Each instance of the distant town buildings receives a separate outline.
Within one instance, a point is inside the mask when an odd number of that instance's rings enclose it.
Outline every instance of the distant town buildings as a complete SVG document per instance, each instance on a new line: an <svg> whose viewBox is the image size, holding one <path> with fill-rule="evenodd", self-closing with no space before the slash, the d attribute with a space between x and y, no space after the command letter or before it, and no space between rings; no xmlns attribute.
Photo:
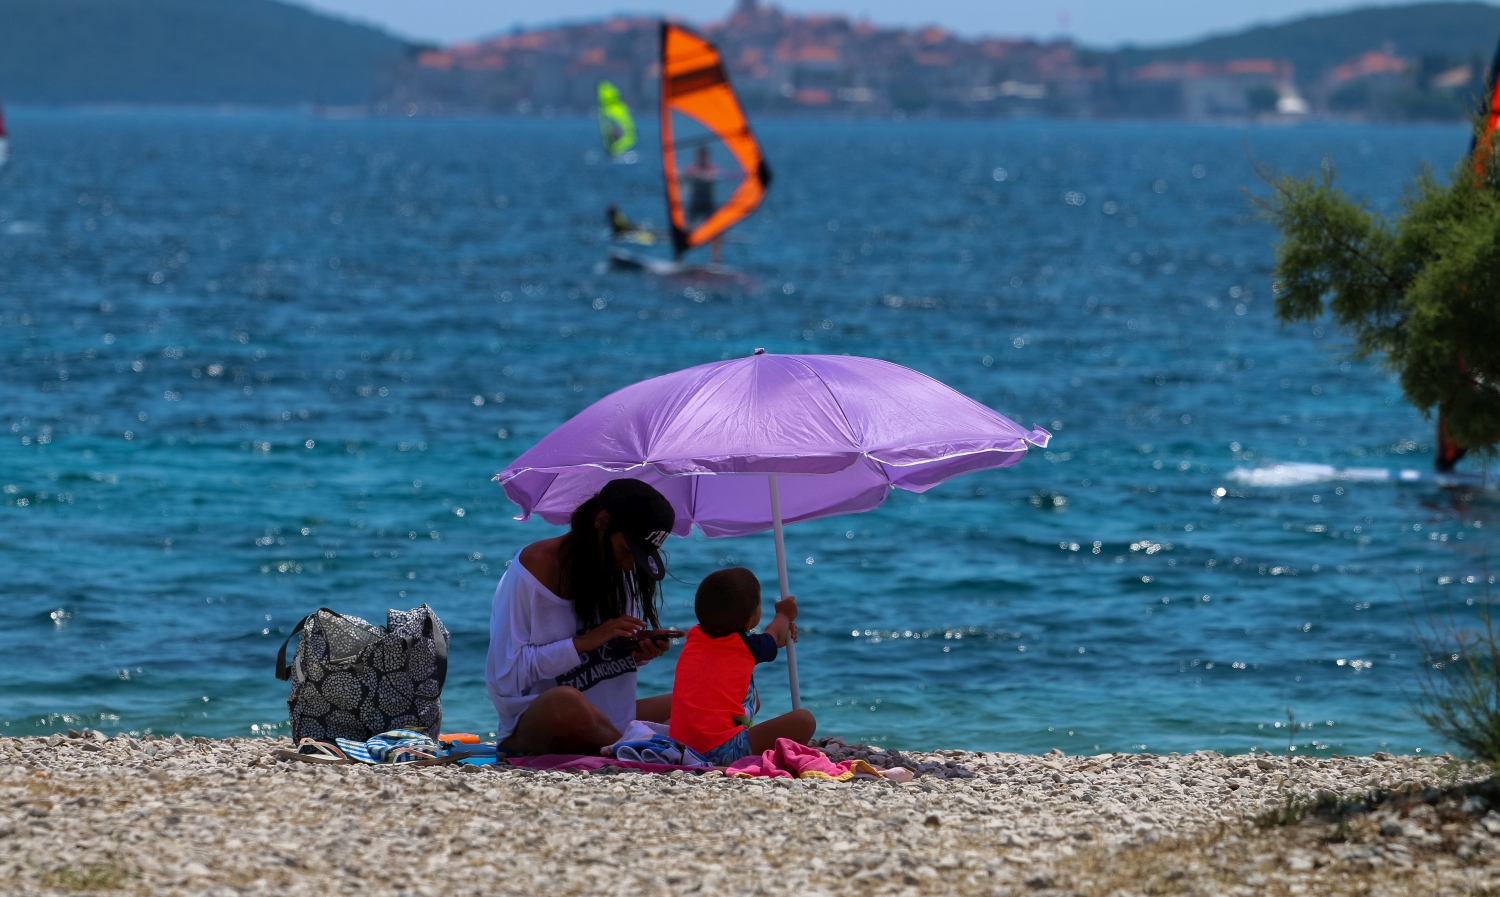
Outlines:
<svg viewBox="0 0 1500 897"><path fill-rule="evenodd" d="M1117 82L1118 108L1132 113L1164 117L1171 116L1198 119L1219 117L1276 114L1303 115L1308 109L1296 90L1293 66L1289 62L1269 59L1240 59L1216 64L1191 61L1183 62L1161 61L1134 68Z"/></svg>
<svg viewBox="0 0 1500 897"><path fill-rule="evenodd" d="M1044 116L1188 118L1299 116L1312 113L1379 114L1413 91L1460 107L1479 79L1477 64L1427 71L1433 66L1376 48L1337 67L1312 85L1299 85L1293 64L1284 59L1258 58L1208 62L1166 59L1124 67L1115 55L1084 50L1067 41L959 37L939 28L893 29L838 15L797 16L753 0L739 0L728 18L700 29L721 48L732 80L747 107L760 112L856 116L932 115L1002 117ZM658 21L646 18L618 17L599 22L522 32L420 53L394 73L383 106L408 113L475 112L554 114L585 112L593 106L597 81L614 81L629 104L648 107L655 103L658 73Z"/></svg>

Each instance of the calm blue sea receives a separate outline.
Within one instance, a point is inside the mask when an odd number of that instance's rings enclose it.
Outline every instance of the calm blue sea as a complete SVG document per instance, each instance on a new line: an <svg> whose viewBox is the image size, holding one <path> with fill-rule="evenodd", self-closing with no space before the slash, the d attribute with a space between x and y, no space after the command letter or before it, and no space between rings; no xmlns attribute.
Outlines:
<svg viewBox="0 0 1500 897"><path fill-rule="evenodd" d="M1057 438L1013 469L957 479L921 497L899 492L879 511L790 527L793 587L802 604L801 680L823 731L889 746L1078 751L1284 748L1290 711L1302 751L1440 750L1405 700L1422 665L1404 600L1483 598L1500 497L1386 483L1247 476L1275 462L1428 469L1432 430L1379 367L1347 360L1338 333L1272 319L1272 235L1241 191L1262 192L1251 162L1300 173L1331 159L1346 186L1386 211L1425 163L1446 172L1467 144L1462 127L1237 127L1085 123L761 123L776 180L765 208L726 246L726 262L748 273L744 285L657 280L603 269L605 203L661 224L660 175L648 150L636 166L600 161L590 120L325 120L291 115L14 111L13 161L0 178L0 733L13 736L75 728L230 735L285 732L285 686L272 678L275 651L296 620L320 605L380 619L387 607L431 603L454 633L446 729L493 731L482 675L491 593L509 557L554 528L518 522L491 475L595 398L643 377L755 350L881 356L921 370ZM718 565L747 565L775 584L770 538L673 540L668 621L687 626L695 581ZM786 707L784 663L759 674L769 713ZM644 671L644 690L670 687L671 657Z"/></svg>

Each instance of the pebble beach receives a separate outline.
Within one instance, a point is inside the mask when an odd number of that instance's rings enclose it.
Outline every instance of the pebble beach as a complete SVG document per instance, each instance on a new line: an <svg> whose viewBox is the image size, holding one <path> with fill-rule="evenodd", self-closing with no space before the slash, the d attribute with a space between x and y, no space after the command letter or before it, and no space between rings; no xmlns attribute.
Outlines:
<svg viewBox="0 0 1500 897"><path fill-rule="evenodd" d="M0 876L7 894L119 893L148 895L455 894L1084 894L1468 894L1500 886L1500 814L1491 810L1484 770L1443 757L1313 757L1116 754L1080 756L961 752L905 753L903 760L950 776L919 775L913 782L729 779L720 775L540 772L500 766L393 768L312 765L275 758L287 740L82 735L0 739ZM1369 809L1336 822L1286 810L1319 799L1326 805L1366 800Z"/></svg>

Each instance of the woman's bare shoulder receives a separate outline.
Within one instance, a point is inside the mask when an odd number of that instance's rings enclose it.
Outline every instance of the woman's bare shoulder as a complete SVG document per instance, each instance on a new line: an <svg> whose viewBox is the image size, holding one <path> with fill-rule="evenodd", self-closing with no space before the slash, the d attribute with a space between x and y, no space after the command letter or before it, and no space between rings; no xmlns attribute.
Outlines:
<svg viewBox="0 0 1500 897"><path fill-rule="evenodd" d="M528 544L520 553L519 560L523 567L544 586L555 594L559 585L561 568L560 557L560 550L564 535Z"/></svg>

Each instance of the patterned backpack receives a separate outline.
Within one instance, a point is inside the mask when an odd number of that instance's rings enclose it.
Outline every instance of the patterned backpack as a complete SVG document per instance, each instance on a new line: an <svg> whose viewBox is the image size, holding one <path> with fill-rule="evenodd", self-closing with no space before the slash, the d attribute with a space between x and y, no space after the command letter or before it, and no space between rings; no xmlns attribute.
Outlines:
<svg viewBox="0 0 1500 897"><path fill-rule="evenodd" d="M432 609L426 604L409 611L389 610L385 628L323 608L300 621L278 651L276 677L292 683L288 701L292 738L330 741L338 737L361 741L394 729L422 729L435 738L440 730L442 713L440 695L446 675L449 634ZM301 636L291 665L286 661L287 644L300 632Z"/></svg>

